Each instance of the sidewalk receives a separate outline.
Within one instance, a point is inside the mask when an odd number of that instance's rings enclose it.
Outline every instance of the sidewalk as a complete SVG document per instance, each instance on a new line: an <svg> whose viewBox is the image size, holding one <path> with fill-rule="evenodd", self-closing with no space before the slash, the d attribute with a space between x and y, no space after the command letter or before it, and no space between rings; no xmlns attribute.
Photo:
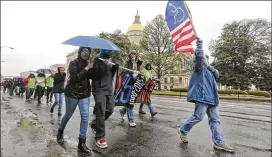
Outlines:
<svg viewBox="0 0 272 157"><path fill-rule="evenodd" d="M12 156L19 157L25 156L45 157L43 156L52 157L57 157L66 156L68 157L73 156L66 153L65 150L56 143L55 137L50 135L38 124L37 115L30 110L24 110L14 107L10 102L1 100L1 142L2 140L1 147L1 156L6 157ZM3 96L4 99L8 99L8 97Z"/></svg>

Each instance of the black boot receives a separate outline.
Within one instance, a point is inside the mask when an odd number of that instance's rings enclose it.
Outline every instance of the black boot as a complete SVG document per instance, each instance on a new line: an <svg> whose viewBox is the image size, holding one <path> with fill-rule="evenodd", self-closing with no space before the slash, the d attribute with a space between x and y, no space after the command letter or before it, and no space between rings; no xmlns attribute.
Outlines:
<svg viewBox="0 0 272 157"><path fill-rule="evenodd" d="M60 144L64 144L63 134L63 130L58 129L60 130L58 130L57 138L57 142Z"/></svg>
<svg viewBox="0 0 272 157"><path fill-rule="evenodd" d="M151 116L154 117L157 113L158 112L151 112Z"/></svg>
<svg viewBox="0 0 272 157"><path fill-rule="evenodd" d="M54 110L51 106L50 113L53 113Z"/></svg>
<svg viewBox="0 0 272 157"><path fill-rule="evenodd" d="M86 143L86 138L79 138L78 149L79 152L82 153L87 154L91 154L91 150L87 147L85 143Z"/></svg>
<svg viewBox="0 0 272 157"><path fill-rule="evenodd" d="M145 105L141 103L139 109L139 114L145 114L147 113L143 111L143 106Z"/></svg>
<svg viewBox="0 0 272 157"><path fill-rule="evenodd" d="M146 112L144 112L141 108L139 111L139 114L146 114Z"/></svg>

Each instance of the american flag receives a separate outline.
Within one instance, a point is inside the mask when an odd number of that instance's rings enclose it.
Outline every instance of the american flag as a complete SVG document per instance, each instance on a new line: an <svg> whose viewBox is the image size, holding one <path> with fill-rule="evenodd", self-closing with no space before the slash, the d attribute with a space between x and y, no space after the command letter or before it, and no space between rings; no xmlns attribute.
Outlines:
<svg viewBox="0 0 272 157"><path fill-rule="evenodd" d="M166 10L165 15L169 30L174 43L174 48L176 52L186 53L190 53L192 54L194 53L194 49L191 43L196 39L196 35L194 31L193 25L190 18L191 16L189 9L186 5L184 1L168 1L166 8Z"/></svg>

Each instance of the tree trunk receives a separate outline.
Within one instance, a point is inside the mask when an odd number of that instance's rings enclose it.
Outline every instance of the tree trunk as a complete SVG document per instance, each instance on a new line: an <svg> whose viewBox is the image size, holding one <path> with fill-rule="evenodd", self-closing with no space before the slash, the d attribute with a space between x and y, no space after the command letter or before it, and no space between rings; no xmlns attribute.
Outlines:
<svg viewBox="0 0 272 157"><path fill-rule="evenodd" d="M161 90L161 80L160 82L161 78L161 74L158 74L159 83L158 84L158 90Z"/></svg>

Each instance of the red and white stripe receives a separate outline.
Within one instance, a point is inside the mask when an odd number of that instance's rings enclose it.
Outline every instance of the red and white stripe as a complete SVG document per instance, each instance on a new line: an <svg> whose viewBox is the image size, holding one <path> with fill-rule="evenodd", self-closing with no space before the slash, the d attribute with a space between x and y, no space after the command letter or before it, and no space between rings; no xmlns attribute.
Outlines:
<svg viewBox="0 0 272 157"><path fill-rule="evenodd" d="M175 51L178 52L185 53L189 53L194 54L194 46L193 48L192 44L190 44L188 45L182 46L176 49Z"/></svg>
<svg viewBox="0 0 272 157"><path fill-rule="evenodd" d="M188 18L176 28L170 32L172 38L174 43L174 47L177 52L188 52L193 54L194 53L194 49L191 44L196 38L196 36L193 30L193 27L189 18Z"/></svg>

